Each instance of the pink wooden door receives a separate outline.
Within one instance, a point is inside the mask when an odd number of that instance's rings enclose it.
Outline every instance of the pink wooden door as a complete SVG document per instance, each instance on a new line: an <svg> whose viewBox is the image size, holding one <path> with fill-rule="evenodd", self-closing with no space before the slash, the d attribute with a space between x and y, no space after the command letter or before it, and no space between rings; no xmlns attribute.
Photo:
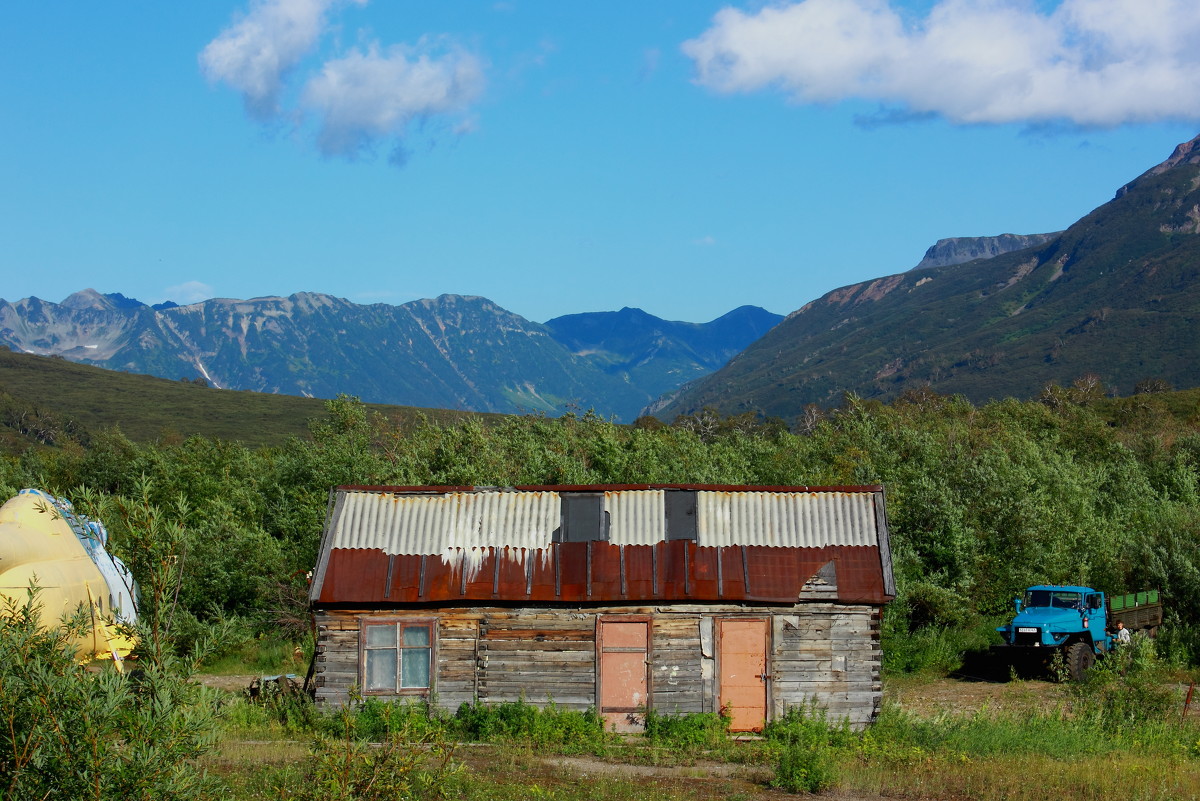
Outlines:
<svg viewBox="0 0 1200 801"><path fill-rule="evenodd" d="M727 709L732 716L731 731L760 731L765 724L767 699L766 682L767 620L720 620L719 625L719 704L722 709Z"/></svg>
<svg viewBox="0 0 1200 801"><path fill-rule="evenodd" d="M606 720L609 727L621 731L633 731L642 728L634 713L648 704L647 654L649 626L645 621L602 621L598 632L600 713Z"/></svg>

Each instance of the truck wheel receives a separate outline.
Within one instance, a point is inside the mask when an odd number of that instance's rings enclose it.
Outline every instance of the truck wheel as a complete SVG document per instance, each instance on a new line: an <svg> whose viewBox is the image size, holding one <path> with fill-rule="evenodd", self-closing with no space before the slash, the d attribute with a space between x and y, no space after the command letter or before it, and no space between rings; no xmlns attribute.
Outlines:
<svg viewBox="0 0 1200 801"><path fill-rule="evenodd" d="M1085 678L1088 671L1093 665L1095 661L1095 656L1092 648L1087 642L1078 642L1068 647L1066 654L1067 667L1072 680L1081 681Z"/></svg>

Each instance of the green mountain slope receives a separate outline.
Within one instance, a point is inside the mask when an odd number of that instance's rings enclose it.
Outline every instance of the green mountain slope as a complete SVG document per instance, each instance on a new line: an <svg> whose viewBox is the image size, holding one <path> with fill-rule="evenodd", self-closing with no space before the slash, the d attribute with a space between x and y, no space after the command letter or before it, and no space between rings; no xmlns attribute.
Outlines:
<svg viewBox="0 0 1200 801"><path fill-rule="evenodd" d="M309 420L325 415L324 400L244 391L219 390L184 381L170 381L145 375L128 374L53 358L13 352L0 348L0 441L9 451L33 444L60 444L69 440L86 440L89 435L114 426L135 441L150 441L169 433L184 436L196 434L254 446L282 444L289 436L307 436ZM420 416L439 421L461 419L466 413L377 405L370 408L399 424L414 422Z"/></svg>
<svg viewBox="0 0 1200 801"><path fill-rule="evenodd" d="M1032 397L1048 382L1068 383L1087 372L1126 393L1140 379L1157 376L1179 387L1200 386L1200 337L1195 326L1200 312L1200 139L1179 146L1171 158L1121 189L1114 198L1044 245L962 265L915 270L836 290L800 309L717 372L656 405L653 411L666 419L710 405L728 414L753 410L785 418L798 414L807 403L834 404L847 389L867 397L893 397L908 387L927 386L941 393L961 393L978 402L1003 396Z"/></svg>

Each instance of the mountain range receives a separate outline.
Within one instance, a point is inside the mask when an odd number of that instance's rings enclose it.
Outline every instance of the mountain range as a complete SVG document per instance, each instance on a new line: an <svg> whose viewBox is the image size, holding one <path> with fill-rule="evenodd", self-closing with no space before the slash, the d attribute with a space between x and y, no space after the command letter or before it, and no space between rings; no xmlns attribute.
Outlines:
<svg viewBox="0 0 1200 801"><path fill-rule="evenodd" d="M559 317L544 325L526 320L484 298L450 295L398 305L361 305L325 294L305 293L248 300L215 299L184 306L169 303L150 306L117 293L102 294L88 288L56 304L33 297L14 302L0 301L0 341L11 349L162 378L199 377L220 388L321 397L352 393L367 402L486 412L541 412L556 414L576 407L629 421L658 395L715 369L783 318L761 309L746 306L706 324L668 322L636 309Z"/></svg>
<svg viewBox="0 0 1200 801"><path fill-rule="evenodd" d="M960 393L977 402L1008 396L1033 398L1050 382L1066 385L1088 373L1126 395L1141 380L1154 377L1180 388L1200 385L1200 139L1181 144L1168 159L1119 189L1115 197L1059 234L1046 235L1024 248L957 265L938 263L932 248L924 267L840 288L803 306L719 370L655 404L652 411L666 419L708 406L727 414L751 411L790 419L808 404L835 405L847 390L867 398L889 399L910 388L927 387L939 393Z"/></svg>
<svg viewBox="0 0 1200 801"><path fill-rule="evenodd" d="M316 292L245 300L215 299L184 306L168 303L150 306L117 293L77 292L58 304L34 298L0 303L0 342L17 350L163 378L201 377L216 387L319 397L350 393L368 402L484 412L558 412L588 408L626 422L647 411L667 420L709 406L724 414L757 413L791 419L811 404L834 406L845 392L886 400L916 386L963 395L976 402L1007 396L1034 397L1048 383L1067 384L1086 374L1123 393L1148 377L1182 388L1200 385L1200 279L1200 136L1179 146L1169 158L1118 190L1114 198L1062 232L941 239L912 270L836 289L784 318L750 305L703 324L664 321L637 309L560 316L540 325L478 297L448 295L398 305L362 305Z"/></svg>

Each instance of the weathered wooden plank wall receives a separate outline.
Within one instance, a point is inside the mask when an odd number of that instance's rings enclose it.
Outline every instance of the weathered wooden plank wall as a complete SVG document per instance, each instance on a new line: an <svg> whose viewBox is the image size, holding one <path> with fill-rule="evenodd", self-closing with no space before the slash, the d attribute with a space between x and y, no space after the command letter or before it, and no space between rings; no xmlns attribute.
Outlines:
<svg viewBox="0 0 1200 801"><path fill-rule="evenodd" d="M318 611L317 701L334 705L345 704L350 688L359 683L359 620L382 616L438 619L433 696L438 705L452 710L465 702L497 703L522 699L539 705L551 702L567 708L584 709L596 705L596 619L606 615L646 615L652 620L648 664L650 705L659 712L674 714L716 711L718 693L713 631L715 618L764 617L771 619L769 717L779 717L789 708L814 703L827 709L832 718L846 718L857 727L869 722L877 712L881 697L880 610L875 606L813 602L790 608L698 605L645 608L611 607L566 610L479 608L389 611L375 615L357 611Z"/></svg>

